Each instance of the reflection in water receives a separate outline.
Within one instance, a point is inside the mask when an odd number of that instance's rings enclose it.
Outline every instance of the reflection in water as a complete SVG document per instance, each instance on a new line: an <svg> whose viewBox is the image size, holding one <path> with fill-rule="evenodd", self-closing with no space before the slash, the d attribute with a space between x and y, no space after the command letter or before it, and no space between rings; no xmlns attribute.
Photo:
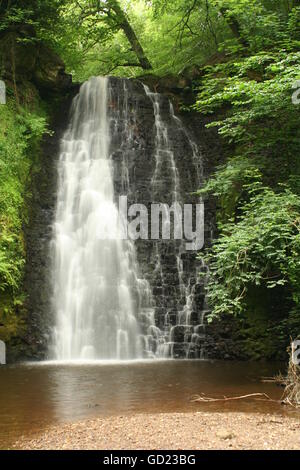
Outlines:
<svg viewBox="0 0 300 470"><path fill-rule="evenodd" d="M190 403L190 397L196 394L204 393L209 396L231 396L259 392L264 392L273 398L280 399L282 390L273 384L262 384L258 377L274 375L280 368L279 364L208 362L210 361L168 361L99 364L95 363L85 364L43 364L1 367L0 373L0 447L5 448L21 434L39 430L49 425L61 422L115 414L183 411L187 412L196 410L217 411L273 412L277 413L290 412L276 404L257 401L242 401L205 404Z"/></svg>

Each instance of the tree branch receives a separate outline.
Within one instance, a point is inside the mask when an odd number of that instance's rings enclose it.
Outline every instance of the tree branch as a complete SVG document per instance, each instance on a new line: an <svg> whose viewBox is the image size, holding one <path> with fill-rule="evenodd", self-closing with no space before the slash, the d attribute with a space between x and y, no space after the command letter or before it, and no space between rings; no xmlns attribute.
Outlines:
<svg viewBox="0 0 300 470"><path fill-rule="evenodd" d="M107 5L111 7L111 8L119 19L119 26L123 31L132 47L132 48L136 55L138 59L140 65L143 69L147 70L151 70L152 66L145 53L137 37L135 32L131 26L128 20L126 15L116 0L108 0Z"/></svg>
<svg viewBox="0 0 300 470"><path fill-rule="evenodd" d="M241 31L241 27L238 21L235 16L230 13L228 8L224 7L220 7L220 12L225 19L232 32L234 36L239 42L243 47L248 48L249 46L249 42L242 36Z"/></svg>

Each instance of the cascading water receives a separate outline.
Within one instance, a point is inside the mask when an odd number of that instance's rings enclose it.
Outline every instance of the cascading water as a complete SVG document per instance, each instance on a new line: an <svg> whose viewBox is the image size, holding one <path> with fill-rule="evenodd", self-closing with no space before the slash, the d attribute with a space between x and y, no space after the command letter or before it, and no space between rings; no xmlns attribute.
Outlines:
<svg viewBox="0 0 300 470"><path fill-rule="evenodd" d="M183 262L185 251L185 241L170 240L167 249L169 258L173 256L174 264L173 273L177 272L177 276L173 277L173 285L175 289L177 302L174 306L171 297L167 301L167 308L164 314L164 323L160 331L157 355L165 357L197 357L204 358L204 350L203 345L205 328L204 323L206 302L203 298L203 308L199 314L195 303L196 289L203 289L202 285L197 284L197 272L191 273L187 277L184 271ZM179 173L176 163L176 146L169 136L170 130L175 126L185 137L191 150L192 162L196 172L196 180L199 185L203 176L203 170L201 166L201 159L196 144L191 140L180 119L175 115L172 103L168 102L168 111L164 120L162 110L164 103L160 94L152 92L144 85L145 92L152 102L155 121L155 169L151 184L153 201L167 203L168 205L175 204L175 219L177 215L177 202L182 209L183 202ZM158 241L156 248L156 256L157 270L164 285L164 276L166 279L169 273L164 273L163 259L166 255L166 246Z"/></svg>
<svg viewBox="0 0 300 470"><path fill-rule="evenodd" d="M142 344L137 316L141 300L136 303L132 294L133 288L141 294L148 288L137 277L134 249L130 242L121 240L118 211L114 196L112 161L110 155L111 121L108 111L110 99L109 78L93 78L82 86L79 94L74 100L70 127L63 139L58 170L59 176L54 243L55 256L54 271L54 306L56 314L56 325L54 331L54 357L59 360L96 359L132 359L142 357Z"/></svg>
<svg viewBox="0 0 300 470"><path fill-rule="evenodd" d="M140 82L114 78L92 78L82 86L73 102L70 125L62 141L58 172L59 178L53 242L54 259L53 268L53 303L56 320L53 330L52 357L58 360L131 359L147 357L203 357L203 350L206 306L203 283L197 281L197 268L205 272L206 268L195 264L195 254L185 253L185 240L130 241L120 239L121 224L117 204L117 196L127 195L129 204L137 202L149 206L153 203L184 204L187 194L198 188L202 176L201 159L196 145L190 138L181 121L175 116L172 104L164 97L142 86ZM180 166L185 153L189 160L190 174Z"/></svg>

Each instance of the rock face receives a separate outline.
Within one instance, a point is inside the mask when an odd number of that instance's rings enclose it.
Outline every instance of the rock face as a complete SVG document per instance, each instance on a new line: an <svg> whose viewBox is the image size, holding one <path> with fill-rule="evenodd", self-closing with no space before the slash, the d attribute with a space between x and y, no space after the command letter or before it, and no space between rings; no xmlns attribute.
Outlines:
<svg viewBox="0 0 300 470"><path fill-rule="evenodd" d="M150 210L151 203L165 203L171 205L174 199L183 204L199 203L199 198L191 195L201 185L204 177L221 157L221 150L213 132L204 130L204 122L200 120L198 114L189 113L178 118L167 95L158 95L146 89L140 81L110 78L111 91L110 102L112 134L111 149L114 168L114 182L116 195L128 194L128 206L135 203L144 204ZM136 240L137 256L142 278L146 279L151 286L154 309L142 312L138 320L153 352L162 356L178 358L198 358L206 354L213 355L205 348L214 342L206 333L206 315L208 311L205 297L206 267L194 251L185 251L182 240ZM56 164L59 153L59 141L67 125L70 102L69 98L58 113L61 119L55 118L55 133L44 140L40 172L34 176L34 194L31 220L27 235L27 250L28 256L26 282L26 289L29 295L28 307L29 312L26 342L28 346L26 357L42 359L46 357L50 333L54 320L51 304L51 241L55 207L57 183ZM214 208L210 201L205 204L205 247L209 246L214 233ZM124 188L124 170L128 187ZM151 219L149 219L149 232L151 228ZM198 277L201 271L204 277Z"/></svg>
<svg viewBox="0 0 300 470"><path fill-rule="evenodd" d="M50 333L50 327L53 323L51 308L51 249L52 229L56 201L57 179L57 161L59 154L60 140L68 124L69 111L73 97L77 91L76 86L61 102L53 118L52 134L44 137L42 144L39 165L39 170L32 175L32 194L30 220L26 230L26 249L27 257L25 279L25 290L28 296L27 307L28 313L27 332L24 341L25 345L22 359L39 359L46 358Z"/></svg>
<svg viewBox="0 0 300 470"><path fill-rule="evenodd" d="M126 168L128 175L128 204L143 204L148 210L148 235L154 226L150 214L154 204L166 204L170 207L176 201L183 211L183 204L195 204L200 202L198 198L190 194L199 188L203 179L202 168L202 156L193 137L174 113L173 106L166 95L158 94L143 86L142 82L113 79L109 80L113 90L111 100L118 110L117 121L118 127L112 139L112 157L114 162L116 194L122 194L122 168ZM148 336L153 354L165 357L186 358L199 358L203 353L204 335L197 333L204 320L207 309L204 290L205 279L201 280L197 276L200 270L205 272L206 267L202 265L201 260L196 260L197 251L186 251L186 241L175 240L171 233L170 240L161 238L157 240L136 240L137 256L142 275L151 285L154 310L142 312L140 320L144 335ZM206 220L205 233L208 242L212 233L211 220ZM131 139L124 138L128 125L132 127Z"/></svg>

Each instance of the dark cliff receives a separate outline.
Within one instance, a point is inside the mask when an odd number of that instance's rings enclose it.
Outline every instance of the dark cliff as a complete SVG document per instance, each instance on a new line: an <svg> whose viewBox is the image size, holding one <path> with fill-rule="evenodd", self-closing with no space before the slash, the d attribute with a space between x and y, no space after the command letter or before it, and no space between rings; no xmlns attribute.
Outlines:
<svg viewBox="0 0 300 470"><path fill-rule="evenodd" d="M178 244L172 242L157 242L138 240L136 244L138 260L142 276L149 281L155 301L155 323L163 332L172 331L172 357L185 357L196 358L205 352L209 357L215 355L218 347L213 339L213 332L209 337L205 332L206 316L209 312L205 299L205 281L199 278L198 273L208 271L201 260L197 258L197 253L193 252L182 254L180 261L182 265L178 271ZM47 348L54 317L51 307L50 246L56 199L56 166L59 153L59 141L67 126L71 100L76 90L75 86L59 104L53 119L53 135L44 137L40 161L40 169L33 176L33 195L30 222L26 231L27 245L27 261L25 285L28 296L28 323L21 356L33 359L44 359L47 355ZM111 108L118 108L118 118L119 126L113 133L111 149L114 166L114 179L116 194L122 194L121 179L122 163L126 160L129 184L128 204L139 203L149 207L152 202L159 202L171 204L170 168L162 169L162 188L153 193L152 180L155 169L155 120L153 104L145 92L142 82L138 80L126 81L127 92L125 97L123 80L111 78L112 93ZM180 179L180 197L183 204L196 203L199 199L191 194L198 189L202 179L207 177L223 157L221 146L215 131L207 131L205 127L206 121L198 113L180 113L179 100L186 99L180 88L175 90L173 85L172 89L165 87L160 97L162 118L168 128L170 142ZM215 230L213 201L205 201L205 249L210 245ZM131 143L126 142L125 127L125 116L120 116L126 100L126 111L132 118L133 138ZM178 324L178 316L186 307L190 295L193 303L189 308L190 325L186 327ZM150 323L145 313L139 319L145 334ZM176 122L170 113L170 100L182 122ZM197 176L197 164L201 165L201 177ZM192 345L191 338L196 331L198 337ZM153 90L153 85L145 80ZM182 292L183 285L186 292Z"/></svg>

